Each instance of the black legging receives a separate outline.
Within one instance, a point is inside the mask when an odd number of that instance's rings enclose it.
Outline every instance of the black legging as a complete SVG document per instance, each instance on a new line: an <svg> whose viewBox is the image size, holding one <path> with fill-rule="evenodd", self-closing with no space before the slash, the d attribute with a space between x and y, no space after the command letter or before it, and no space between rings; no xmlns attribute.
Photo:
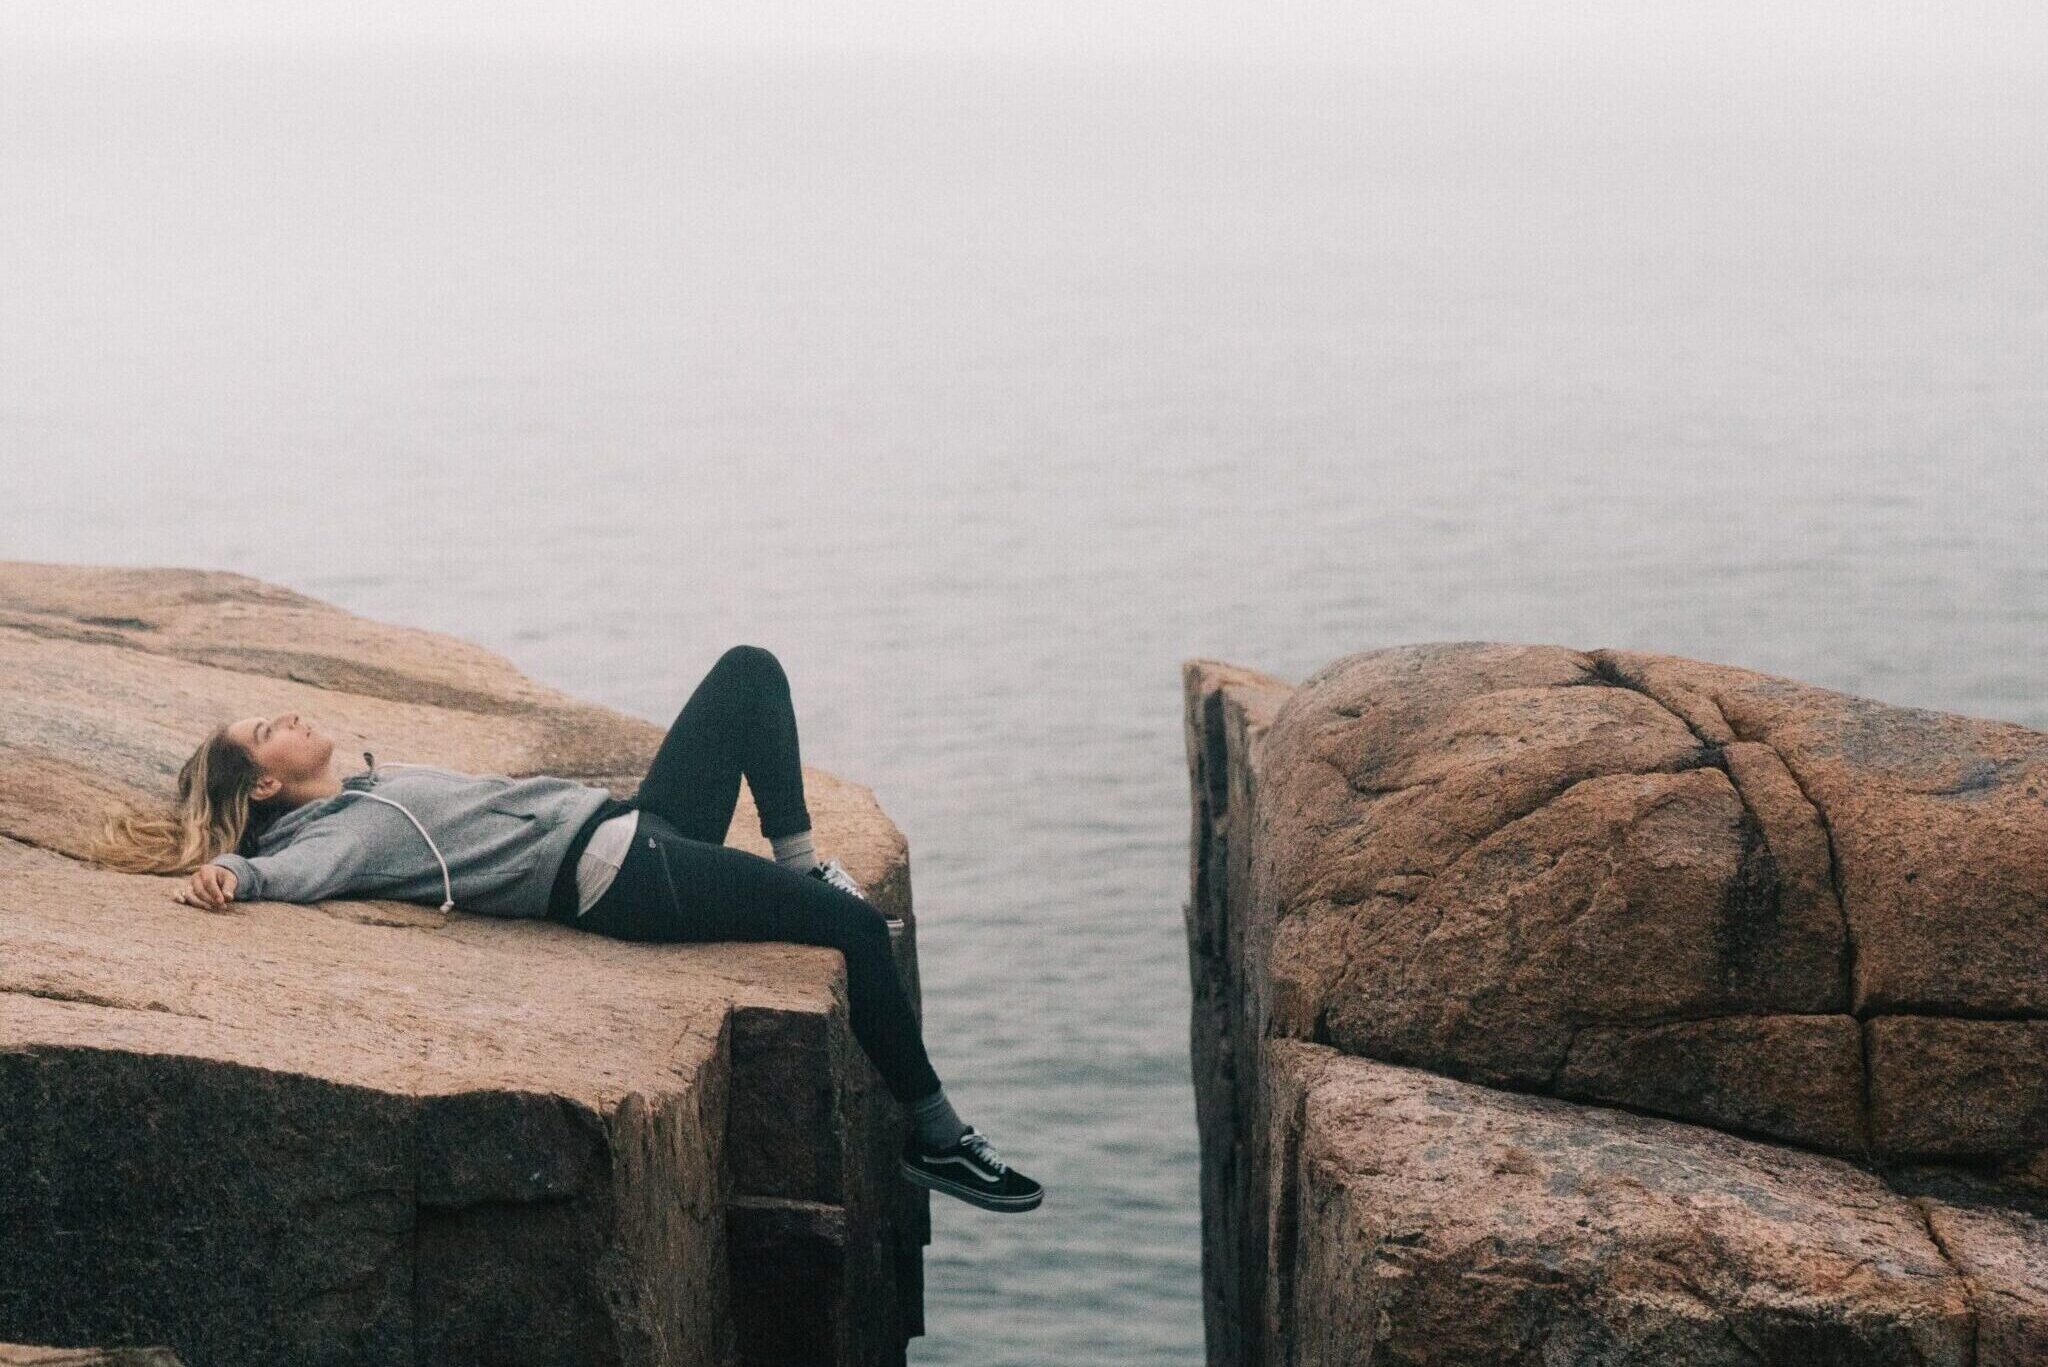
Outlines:
<svg viewBox="0 0 2048 1367"><path fill-rule="evenodd" d="M845 957L852 1031L898 1101L909 1104L940 1089L895 965L886 923L877 907L814 878L724 844L743 774L758 807L763 835L771 839L809 829L794 716L787 679L775 655L758 647L738 645L725 653L694 691L668 732L631 805L641 809L635 838L610 887L575 924L617 938L645 941L783 941L837 947Z"/></svg>

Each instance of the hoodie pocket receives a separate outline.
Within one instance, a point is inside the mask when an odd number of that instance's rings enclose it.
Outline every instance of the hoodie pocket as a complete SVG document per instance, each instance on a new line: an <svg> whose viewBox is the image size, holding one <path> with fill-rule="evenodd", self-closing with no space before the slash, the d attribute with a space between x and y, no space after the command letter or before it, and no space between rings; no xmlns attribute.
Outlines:
<svg viewBox="0 0 2048 1367"><path fill-rule="evenodd" d="M506 793L502 793L486 802L488 809L498 813L531 821L541 819L543 803L532 798Z"/></svg>
<svg viewBox="0 0 2048 1367"><path fill-rule="evenodd" d="M538 820L545 826L553 827L565 819L574 806L570 799L570 792L560 780L539 776L532 776L528 778L499 780L496 789L485 796L486 804L494 810Z"/></svg>

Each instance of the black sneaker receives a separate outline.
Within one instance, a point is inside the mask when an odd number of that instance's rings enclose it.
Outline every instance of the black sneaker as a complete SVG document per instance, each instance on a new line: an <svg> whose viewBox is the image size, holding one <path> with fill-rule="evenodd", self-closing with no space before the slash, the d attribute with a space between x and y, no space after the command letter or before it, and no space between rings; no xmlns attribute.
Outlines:
<svg viewBox="0 0 2048 1367"><path fill-rule="evenodd" d="M1000 1211L1026 1211L1040 1206L1044 1190L1039 1183L1008 1167L996 1154L987 1140L971 1127L955 1144L936 1150L925 1149L913 1135L906 1146L899 1167L906 1180L988 1209Z"/></svg>

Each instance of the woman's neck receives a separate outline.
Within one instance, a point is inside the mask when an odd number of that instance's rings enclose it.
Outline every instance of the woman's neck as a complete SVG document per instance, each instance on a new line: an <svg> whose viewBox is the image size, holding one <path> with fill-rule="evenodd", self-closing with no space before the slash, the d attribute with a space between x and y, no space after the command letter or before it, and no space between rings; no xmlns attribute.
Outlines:
<svg viewBox="0 0 2048 1367"><path fill-rule="evenodd" d="M280 787L278 795L287 807L295 808L309 802L323 800L342 791L341 783L330 762L319 775L287 783Z"/></svg>

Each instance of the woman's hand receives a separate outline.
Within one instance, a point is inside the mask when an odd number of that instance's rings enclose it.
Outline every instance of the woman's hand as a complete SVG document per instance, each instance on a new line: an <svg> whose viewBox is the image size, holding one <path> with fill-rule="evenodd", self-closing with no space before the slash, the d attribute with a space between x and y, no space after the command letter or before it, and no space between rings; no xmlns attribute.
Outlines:
<svg viewBox="0 0 2048 1367"><path fill-rule="evenodd" d="M232 900L237 883L236 874L214 863L201 866L193 872L187 885L173 894L179 902L209 910L219 910Z"/></svg>

